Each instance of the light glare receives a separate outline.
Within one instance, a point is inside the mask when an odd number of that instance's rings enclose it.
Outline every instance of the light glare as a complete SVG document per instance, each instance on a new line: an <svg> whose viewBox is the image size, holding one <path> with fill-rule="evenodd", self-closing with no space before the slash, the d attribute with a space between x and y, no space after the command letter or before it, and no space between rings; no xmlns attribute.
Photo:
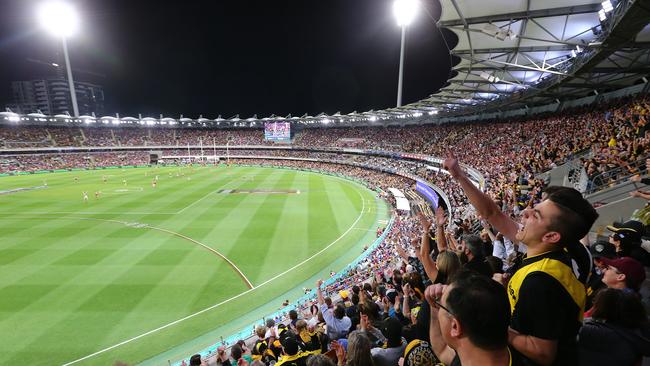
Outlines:
<svg viewBox="0 0 650 366"><path fill-rule="evenodd" d="M610 0L607 0L601 3L602 7L605 12L609 12L613 10L613 6Z"/></svg>
<svg viewBox="0 0 650 366"><path fill-rule="evenodd" d="M59 37L70 37L79 29L79 19L76 10L69 4L58 1L52 1L41 4L38 10L38 18L42 26L50 33Z"/></svg>
<svg viewBox="0 0 650 366"><path fill-rule="evenodd" d="M418 0L395 0L393 7L393 11L397 21L398 26L402 27L407 26L412 22L415 17L417 11L419 6Z"/></svg>

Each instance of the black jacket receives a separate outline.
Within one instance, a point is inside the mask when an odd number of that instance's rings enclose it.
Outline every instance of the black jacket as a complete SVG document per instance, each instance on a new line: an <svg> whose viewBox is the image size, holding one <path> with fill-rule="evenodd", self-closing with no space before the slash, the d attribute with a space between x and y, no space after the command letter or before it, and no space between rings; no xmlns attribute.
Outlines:
<svg viewBox="0 0 650 366"><path fill-rule="evenodd" d="M612 324L591 319L586 319L579 333L579 355L580 365L588 366L597 366L602 365L610 366L614 365L621 366L634 366L644 356L650 356L650 329L647 325L644 328L635 330Z"/></svg>

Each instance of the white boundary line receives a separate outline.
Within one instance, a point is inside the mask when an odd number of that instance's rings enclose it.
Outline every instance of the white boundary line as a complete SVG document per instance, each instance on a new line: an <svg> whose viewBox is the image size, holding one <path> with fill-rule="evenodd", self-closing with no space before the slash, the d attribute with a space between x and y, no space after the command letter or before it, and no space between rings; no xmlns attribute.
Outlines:
<svg viewBox="0 0 650 366"><path fill-rule="evenodd" d="M209 192L200 198L195 201L191 203L185 207L174 213L174 214L178 214L182 213L187 209L191 207L209 196L210 195L222 189L223 188L219 188L219 189Z"/></svg>
<svg viewBox="0 0 650 366"><path fill-rule="evenodd" d="M73 361L64 364L61 366L68 366L77 363L126 344L172 326L218 307L253 291L269 283L304 264L322 253L334 245L351 231L361 218L365 210L365 200L359 191L356 191L362 200L362 209L359 215L355 221L344 233L331 243L313 255L294 266L260 284L233 297L189 315L144 333L98 351Z"/></svg>
<svg viewBox="0 0 650 366"><path fill-rule="evenodd" d="M67 219L82 220L106 222L116 223L128 226L132 226L135 224L144 225L138 228L146 228L162 232L179 237L198 245L212 252L226 261L242 278L251 289L255 287L245 275L233 262L220 252L192 238L186 236L177 232L147 224L133 223L129 223L129 222L111 219L88 218L82 217L70 217L61 217L57 219Z"/></svg>
<svg viewBox="0 0 650 366"><path fill-rule="evenodd" d="M254 286L251 282L237 266L229 259L224 255L218 251L196 240L179 233L175 232L162 228L155 227L153 226L147 225L147 227L156 230L180 237L184 239L192 242L203 247L208 250L214 253L223 259L232 266L232 268L236 270L242 278L247 284L250 289L254 288Z"/></svg>
<svg viewBox="0 0 650 366"><path fill-rule="evenodd" d="M14 214L5 213L1 213L0 215L11 215L11 217L18 215L49 215L64 214L87 215L148 215L174 215L177 213L145 212L78 212L56 211L49 212L29 212Z"/></svg>

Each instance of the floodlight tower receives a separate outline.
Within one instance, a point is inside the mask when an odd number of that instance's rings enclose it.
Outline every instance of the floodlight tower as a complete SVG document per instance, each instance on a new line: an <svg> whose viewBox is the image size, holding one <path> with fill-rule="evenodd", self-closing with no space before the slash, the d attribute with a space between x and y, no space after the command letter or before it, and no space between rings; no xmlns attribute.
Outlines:
<svg viewBox="0 0 650 366"><path fill-rule="evenodd" d="M74 117L79 117L79 113L76 95L67 46L67 38L76 33L79 27L79 18L75 9L69 4L59 1L54 0L41 4L38 10L38 18L43 28L51 34L60 38L62 42L72 103L73 107Z"/></svg>
<svg viewBox="0 0 650 366"><path fill-rule="evenodd" d="M405 50L405 39L407 26L411 23L415 16L419 6L418 0L396 0L393 4L393 11L397 21L397 25L401 27L401 37L400 58L398 82L397 101L397 107L401 107L402 103L403 70Z"/></svg>

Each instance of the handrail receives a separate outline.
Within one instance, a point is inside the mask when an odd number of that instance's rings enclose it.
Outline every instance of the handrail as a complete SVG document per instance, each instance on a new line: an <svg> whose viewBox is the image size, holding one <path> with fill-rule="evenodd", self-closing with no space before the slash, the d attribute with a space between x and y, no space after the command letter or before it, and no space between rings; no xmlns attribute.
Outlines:
<svg viewBox="0 0 650 366"><path fill-rule="evenodd" d="M601 173L589 179L588 185L585 194L593 194L607 187L621 183L628 180L632 176L640 174L644 171L643 167L647 158L644 157L630 163L626 166L619 166ZM636 173L631 173L629 168L635 169ZM609 179L612 177L617 177L613 180Z"/></svg>

